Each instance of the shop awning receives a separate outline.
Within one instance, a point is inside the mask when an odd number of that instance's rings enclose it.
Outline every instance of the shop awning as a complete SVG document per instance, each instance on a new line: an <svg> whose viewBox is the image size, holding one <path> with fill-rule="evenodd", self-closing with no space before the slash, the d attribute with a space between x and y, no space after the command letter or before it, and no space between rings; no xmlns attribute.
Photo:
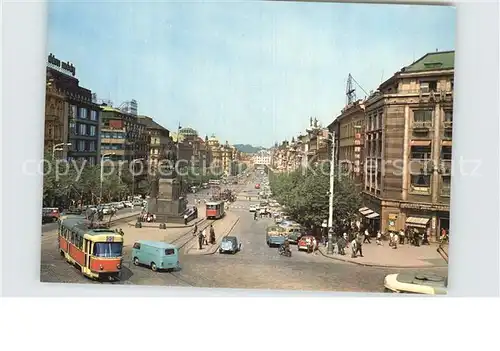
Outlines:
<svg viewBox="0 0 500 351"><path fill-rule="evenodd" d="M419 227L425 228L427 225L430 219L431 218L419 217L408 217L406 221L406 223L408 226Z"/></svg>
<svg viewBox="0 0 500 351"><path fill-rule="evenodd" d="M364 209L360 209L359 211L362 215L366 216L374 212L368 208L362 208Z"/></svg>
<svg viewBox="0 0 500 351"><path fill-rule="evenodd" d="M366 216L366 218L370 219L374 219L379 217L379 214L375 212L372 213Z"/></svg>

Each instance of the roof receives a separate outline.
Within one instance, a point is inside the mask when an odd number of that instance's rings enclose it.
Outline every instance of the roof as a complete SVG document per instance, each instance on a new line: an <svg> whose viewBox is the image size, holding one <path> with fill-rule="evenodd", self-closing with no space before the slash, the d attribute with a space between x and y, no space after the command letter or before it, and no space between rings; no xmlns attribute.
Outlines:
<svg viewBox="0 0 500 351"><path fill-rule="evenodd" d="M111 233L115 234L115 231L107 228L99 229L89 229L91 221L87 220L85 216L77 215L67 215L62 218L62 225L67 228L79 235L83 236L86 234L91 236L96 235L101 235L104 233Z"/></svg>
<svg viewBox="0 0 500 351"><path fill-rule="evenodd" d="M402 72L415 72L426 71L443 70L447 70L454 69L455 51L445 51L439 52L428 53L410 65L402 69Z"/></svg>
<svg viewBox="0 0 500 351"><path fill-rule="evenodd" d="M223 203L223 201L214 201L210 202L207 202L206 205L217 205Z"/></svg>
<svg viewBox="0 0 500 351"><path fill-rule="evenodd" d="M122 113L124 112L120 110L110 106L100 106L101 110L104 112L113 112Z"/></svg>
<svg viewBox="0 0 500 351"><path fill-rule="evenodd" d="M143 116L139 116L137 117L141 120L139 121L144 124L148 128L150 129L165 130L165 131L169 129L167 129L153 120L151 117Z"/></svg>
<svg viewBox="0 0 500 351"><path fill-rule="evenodd" d="M185 127L187 128L182 128L179 130L179 134L184 135L194 136L198 136L198 132L194 129L189 127Z"/></svg>
<svg viewBox="0 0 500 351"><path fill-rule="evenodd" d="M167 249L176 248L176 246L169 243L157 241L141 240L137 240L136 242L141 244L161 249Z"/></svg>

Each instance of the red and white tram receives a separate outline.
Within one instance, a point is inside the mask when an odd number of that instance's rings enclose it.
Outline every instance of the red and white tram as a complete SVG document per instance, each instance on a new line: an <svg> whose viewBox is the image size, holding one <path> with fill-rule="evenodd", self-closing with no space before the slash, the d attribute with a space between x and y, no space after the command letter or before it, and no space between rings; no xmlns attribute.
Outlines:
<svg viewBox="0 0 500 351"><path fill-rule="evenodd" d="M225 214L225 210L224 201L215 201L211 202L207 202L206 205L206 218L209 219L218 219L222 218Z"/></svg>

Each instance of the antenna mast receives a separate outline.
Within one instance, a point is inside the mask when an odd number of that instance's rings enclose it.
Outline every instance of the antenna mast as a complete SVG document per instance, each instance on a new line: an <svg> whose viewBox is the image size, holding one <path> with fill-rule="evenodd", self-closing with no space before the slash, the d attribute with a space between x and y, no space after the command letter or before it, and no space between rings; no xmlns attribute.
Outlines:
<svg viewBox="0 0 500 351"><path fill-rule="evenodd" d="M353 85L353 78L351 74L349 73L347 81L346 90L346 105L349 105L356 101L356 96L355 89Z"/></svg>

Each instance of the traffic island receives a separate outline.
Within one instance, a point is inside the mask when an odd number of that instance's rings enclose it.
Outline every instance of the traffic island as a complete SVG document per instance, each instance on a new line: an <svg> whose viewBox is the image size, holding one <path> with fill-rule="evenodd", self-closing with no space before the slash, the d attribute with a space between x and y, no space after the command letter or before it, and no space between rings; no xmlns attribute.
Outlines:
<svg viewBox="0 0 500 351"><path fill-rule="evenodd" d="M238 222L240 218L233 213L226 213L223 219L214 222L213 227L215 231L216 243L214 244L203 245L200 251L199 246L198 239L194 240L189 245L185 250L185 254L196 255L211 255L217 252L223 238L224 237L229 235L232 231ZM210 226L206 227L207 239L209 238L210 231Z"/></svg>
<svg viewBox="0 0 500 351"><path fill-rule="evenodd" d="M129 227L142 228L152 228L168 230L168 229L187 228L194 227L194 225L198 225L198 224L206 219L203 217L201 218L197 218L188 223L187 225L175 223L148 222L138 222L137 220L128 222L127 224ZM138 223L142 224L139 226L136 224Z"/></svg>
<svg viewBox="0 0 500 351"><path fill-rule="evenodd" d="M395 250L386 243L378 246L373 240L371 244L364 243L362 248L364 257L351 258L352 251L350 247L345 249L345 255L341 255L337 253L331 254L327 254L327 247L320 246L318 250L324 257L335 260L358 265L371 267L386 268L410 268L417 269L443 267L448 267L447 263L443 260L437 251L438 246L433 244L416 247L408 245L399 245Z"/></svg>

